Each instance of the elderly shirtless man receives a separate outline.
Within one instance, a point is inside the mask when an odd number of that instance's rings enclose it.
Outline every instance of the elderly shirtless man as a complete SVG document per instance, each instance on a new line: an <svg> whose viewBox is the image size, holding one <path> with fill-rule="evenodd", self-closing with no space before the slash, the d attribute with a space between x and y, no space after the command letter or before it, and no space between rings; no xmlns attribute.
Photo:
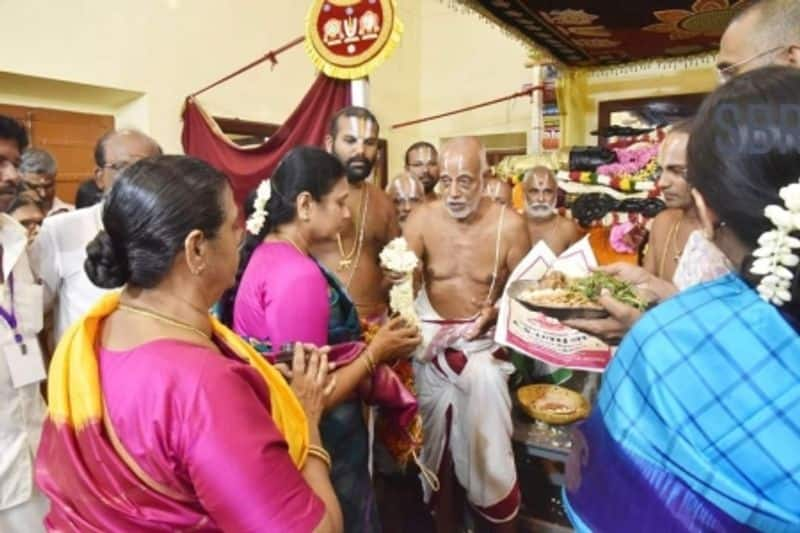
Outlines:
<svg viewBox="0 0 800 533"><path fill-rule="evenodd" d="M532 246L543 240L557 257L581 237L581 232L575 223L560 215L556 208L558 187L553 173L549 168L542 166L537 166L525 172L523 182L528 230Z"/></svg>
<svg viewBox="0 0 800 533"><path fill-rule="evenodd" d="M350 193L346 203L352 215L351 220L334 241L314 248L311 253L337 276L349 293L357 308L360 317L371 322L380 322L385 316L387 308L389 283L385 282L377 255L389 241L400 235L397 217L392 201L385 192L368 181L377 157L379 125L373 114L365 108L352 106L341 110L332 118L325 141L326 150L339 159L344 166Z"/></svg>
<svg viewBox="0 0 800 533"><path fill-rule="evenodd" d="M486 163L484 149L476 138L458 138L446 143L440 155L442 198L423 205L410 216L403 230L410 247L421 259L424 282L415 301L424 340L415 357L415 376L423 423L424 442L421 460L430 469L438 473L442 488L434 495L429 484L424 486L425 501L433 504L438 531L456 531L456 521L464 513L454 505L456 490L464 490L472 509L496 531L512 530L520 499L511 444L511 401L506 381L512 369L486 329L496 318L494 304L502 292L508 276L531 247L524 220L512 210L482 195Z"/></svg>

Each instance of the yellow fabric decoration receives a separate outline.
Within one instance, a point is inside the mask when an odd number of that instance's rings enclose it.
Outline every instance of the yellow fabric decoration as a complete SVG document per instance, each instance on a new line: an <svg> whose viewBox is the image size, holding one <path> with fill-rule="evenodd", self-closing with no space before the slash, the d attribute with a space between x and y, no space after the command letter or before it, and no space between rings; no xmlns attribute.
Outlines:
<svg viewBox="0 0 800 533"><path fill-rule="evenodd" d="M68 424L78 430L93 422L101 422L103 415L103 402L96 351L100 323L118 308L120 297L120 292L112 292L100 299L93 309L67 331L59 343L50 366L48 382L49 417L57 424ZM308 453L309 436L306 416L300 403L280 373L253 348L224 325L211 318L213 334L217 340L225 343L232 352L256 369L263 378L269 394L272 418L287 442L291 458L299 469L304 465Z"/></svg>

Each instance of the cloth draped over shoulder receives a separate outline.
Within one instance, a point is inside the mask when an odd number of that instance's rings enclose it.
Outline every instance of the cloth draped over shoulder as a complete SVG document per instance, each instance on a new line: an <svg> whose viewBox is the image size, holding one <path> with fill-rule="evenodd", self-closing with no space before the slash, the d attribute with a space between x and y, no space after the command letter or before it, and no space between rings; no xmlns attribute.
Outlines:
<svg viewBox="0 0 800 533"><path fill-rule="evenodd" d="M101 322L118 308L120 295L117 291L103 297L88 314L66 332L56 351L51 364L48 383L49 413L37 459L37 481L47 487L56 488L60 494L68 494L71 502L66 508L66 514L101 516L105 526L122 531L148 516L157 522L173 528L214 529L198 500L153 481L130 457L120 443L108 416L101 387L97 348ZM252 367L263 378L269 401L271 418L288 445L289 456L299 471L304 465L308 451L309 437L306 416L300 403L282 376L246 342L216 320L212 318L213 337L217 343Z"/></svg>

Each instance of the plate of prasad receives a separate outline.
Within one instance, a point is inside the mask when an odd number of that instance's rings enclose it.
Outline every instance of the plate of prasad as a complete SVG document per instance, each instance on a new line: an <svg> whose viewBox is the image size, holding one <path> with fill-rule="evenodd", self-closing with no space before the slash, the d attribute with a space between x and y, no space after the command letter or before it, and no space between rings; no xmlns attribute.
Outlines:
<svg viewBox="0 0 800 533"><path fill-rule="evenodd" d="M608 313L597 301L603 290L607 290L615 299L639 309L645 309L646 303L637 293L633 286L606 273L598 271L583 277L569 277L562 272L551 270L537 281L521 280L514 282L509 286L509 296L531 311L540 312L557 320L578 319L599 319L609 317Z"/></svg>
<svg viewBox="0 0 800 533"><path fill-rule="evenodd" d="M534 384L521 387L517 391L517 398L522 409L529 416L537 420L551 424L567 424L588 417L590 410L589 402L579 393L561 386L546 384Z"/></svg>

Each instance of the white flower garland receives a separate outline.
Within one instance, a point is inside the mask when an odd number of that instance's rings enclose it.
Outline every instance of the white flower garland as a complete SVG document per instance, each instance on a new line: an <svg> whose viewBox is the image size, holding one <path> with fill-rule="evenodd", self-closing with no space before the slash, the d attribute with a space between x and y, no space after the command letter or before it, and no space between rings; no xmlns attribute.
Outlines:
<svg viewBox="0 0 800 533"><path fill-rule="evenodd" d="M271 185L269 180L264 180L258 187L254 204L254 210L250 217L246 220L246 228L248 232L254 235L259 235L265 223L269 213L266 207L267 203L271 196Z"/></svg>
<svg viewBox="0 0 800 533"><path fill-rule="evenodd" d="M403 279L392 287L390 291L390 308L405 319L410 325L419 326L419 320L414 305L413 282L413 272L420 262L413 251L409 250L407 241L403 237L398 237L387 244L380 254L380 261L384 268L403 275Z"/></svg>
<svg viewBox="0 0 800 533"><path fill-rule="evenodd" d="M785 204L785 208L777 205L770 205L765 208L764 214L776 228L762 234L758 241L759 247L753 253L755 260L750 270L752 274L764 276L757 287L757 291L763 299L779 306L792 300L791 289L794 276L794 269L800 262L800 258L794 250L800 249L800 239L790 236L792 232L800 230L800 182L782 188L779 193Z"/></svg>

